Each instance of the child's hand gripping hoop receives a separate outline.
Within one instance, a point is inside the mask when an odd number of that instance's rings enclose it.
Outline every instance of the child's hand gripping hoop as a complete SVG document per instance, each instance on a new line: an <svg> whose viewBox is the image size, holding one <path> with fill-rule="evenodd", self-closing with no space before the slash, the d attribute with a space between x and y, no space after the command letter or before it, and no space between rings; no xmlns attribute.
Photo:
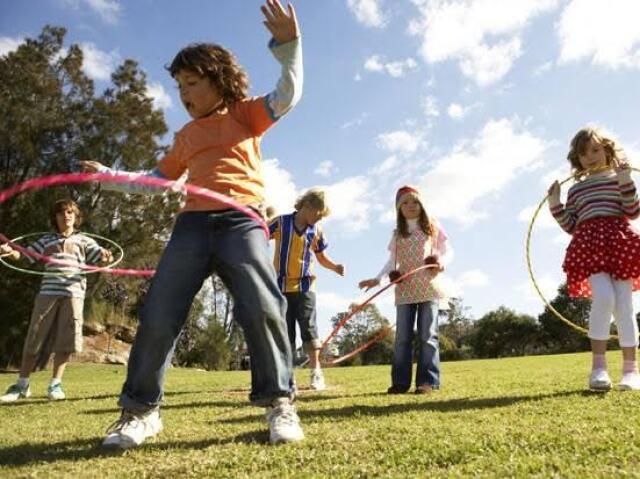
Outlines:
<svg viewBox="0 0 640 479"><path fill-rule="evenodd" d="M320 350L324 350L330 341L345 324L356 314L361 311L377 297L392 286L398 284L407 278L424 269L437 268L440 266L431 264L427 265L422 265L404 274L399 274L396 279L391 281L386 285L373 294L363 302L355 307L337 324L329 335L323 342ZM377 335L366 343L360 346L354 350L338 358L323 363L329 366L334 365L346 360L363 351L390 333L393 329L389 327L387 328L382 328ZM388 275L391 277L393 271Z"/></svg>
<svg viewBox="0 0 640 479"><path fill-rule="evenodd" d="M551 305L542 292L536 280L534 275L530 252L532 230L536 219L540 211L544 206L550 195L551 194L547 193L536 208L530 221L527 232L525 246L525 256L529 277L537 293L547 308L559 319L574 329L587 335L589 331L577 325L565 317ZM572 175L558 183L559 185L563 185L576 177ZM611 168L607 167L596 170L586 170L592 173L596 173ZM630 166L629 169L638 172L640 169ZM611 338L617 338L617 335L611 335Z"/></svg>
<svg viewBox="0 0 640 479"><path fill-rule="evenodd" d="M24 255L40 261L46 263L67 267L76 268L76 271L64 271L60 272L44 271L39 271L18 267L2 259L13 254L11 252L0 256L0 263L9 268L19 272L30 274L45 276L76 275L103 272L111 272L114 267L121 262L124 257L124 252L121 246L113 241L100 235L82 232L82 235L94 238L101 241L108 243L118 251L118 257L113 260L110 264L103 266L92 266L56 259L49 256L39 254L29 250L17 244L20 241L32 237L40 237L49 234L45 232L27 234L10 240L0 233L0 241L4 241L12 247L16 251Z"/></svg>
<svg viewBox="0 0 640 479"><path fill-rule="evenodd" d="M90 182L133 183L159 187L172 190L180 189L188 194L207 199L216 201L243 213L254 220L263 230L267 238L269 237L268 229L263 219L255 211L248 207L240 204L225 195L200 187L189 184L182 185L178 182L154 177L140 175L136 176L100 173L68 173L31 179L0 192L0 204L17 195L26 191L67 184L77 184ZM152 276L156 270L143 270L110 268L90 266L82 266L83 270L96 270L113 274L139 276ZM7 243L16 250L32 257L37 257L33 252L27 251L18 245L13 244L10 240L0 233L0 241ZM59 260L42 255L38 255L41 261L46 261L61 264ZM3 264L7 265L5 261L0 261Z"/></svg>

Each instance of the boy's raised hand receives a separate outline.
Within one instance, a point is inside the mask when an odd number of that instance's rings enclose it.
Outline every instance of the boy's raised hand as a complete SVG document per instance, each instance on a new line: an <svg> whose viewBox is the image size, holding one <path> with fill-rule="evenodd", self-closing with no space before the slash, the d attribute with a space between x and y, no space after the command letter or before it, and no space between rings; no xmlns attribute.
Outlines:
<svg viewBox="0 0 640 479"><path fill-rule="evenodd" d="M295 11L290 2L287 6L288 10L288 15L278 0L266 0L266 4L260 7L266 19L263 23L270 32L277 43L281 44L289 42L299 37L300 33Z"/></svg>

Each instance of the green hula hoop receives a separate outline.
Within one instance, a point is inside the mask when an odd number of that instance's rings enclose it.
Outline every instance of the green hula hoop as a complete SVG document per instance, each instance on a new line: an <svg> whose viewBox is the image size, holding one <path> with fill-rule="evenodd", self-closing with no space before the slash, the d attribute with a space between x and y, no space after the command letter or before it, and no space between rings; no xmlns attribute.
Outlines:
<svg viewBox="0 0 640 479"><path fill-rule="evenodd" d="M124 252L122 247L114 241L99 235L90 233L83 232L80 234L106 242L113 246L119 253L119 257L110 264L96 269L82 269L77 272L58 272L36 271L18 267L5 261L4 257L0 256L0 263L13 270L23 273L42 276L62 276L83 275L100 272L105 269L109 269L114 267L122 261L124 257ZM31 233L23 235L11 240L12 244L24 239L36 236L43 236L51 232L39 232L37 233Z"/></svg>

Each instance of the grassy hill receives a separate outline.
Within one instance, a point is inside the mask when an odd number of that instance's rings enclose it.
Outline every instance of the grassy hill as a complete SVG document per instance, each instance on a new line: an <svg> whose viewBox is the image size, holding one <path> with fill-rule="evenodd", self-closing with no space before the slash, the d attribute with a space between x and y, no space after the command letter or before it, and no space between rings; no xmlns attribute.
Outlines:
<svg viewBox="0 0 640 479"><path fill-rule="evenodd" d="M247 404L249 375L245 372L207 372L175 368L168 373L166 403L162 410L165 429L160 436L136 450L116 455L104 453L98 446L108 425L119 416L115 400L125 375L123 367L71 364L65 379L68 401L50 404L45 396L49 372L35 374L32 380L32 399L0 406L0 477L182 477L186 476L237 477L434 477L482 476L487 477L640 477L640 392L593 394L585 390L590 359L587 353L451 363L443 364L443 389L430 396L386 395L391 367L333 368L325 372L329 390L320 393L303 391L297 402L307 439L298 445L270 446L263 411ZM610 370L615 381L620 378L620 352L609 353ZM308 370L297 370L298 385L308 385ZM14 375L0 375L3 389L14 380Z"/></svg>

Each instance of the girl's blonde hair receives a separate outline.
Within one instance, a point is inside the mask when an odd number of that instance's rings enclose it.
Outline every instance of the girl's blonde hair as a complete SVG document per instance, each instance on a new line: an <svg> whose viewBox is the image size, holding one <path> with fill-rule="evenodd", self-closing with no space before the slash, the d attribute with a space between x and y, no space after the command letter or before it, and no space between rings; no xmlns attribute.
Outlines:
<svg viewBox="0 0 640 479"><path fill-rule="evenodd" d="M330 214L330 209L327 204L324 190L317 188L311 188L299 197L296 201L294 207L296 211L301 210L304 205L307 204L321 212L322 216L325 217Z"/></svg>
<svg viewBox="0 0 640 479"><path fill-rule="evenodd" d="M579 161L580 156L584 154L587 148L592 141L603 146L607 161L607 165L611 166L626 165L628 161L624 150L618 146L612 136L600 128L593 126L588 126L579 130L572 139L570 145L570 150L567 156L569 162L574 173L579 176L584 174L584 170Z"/></svg>

